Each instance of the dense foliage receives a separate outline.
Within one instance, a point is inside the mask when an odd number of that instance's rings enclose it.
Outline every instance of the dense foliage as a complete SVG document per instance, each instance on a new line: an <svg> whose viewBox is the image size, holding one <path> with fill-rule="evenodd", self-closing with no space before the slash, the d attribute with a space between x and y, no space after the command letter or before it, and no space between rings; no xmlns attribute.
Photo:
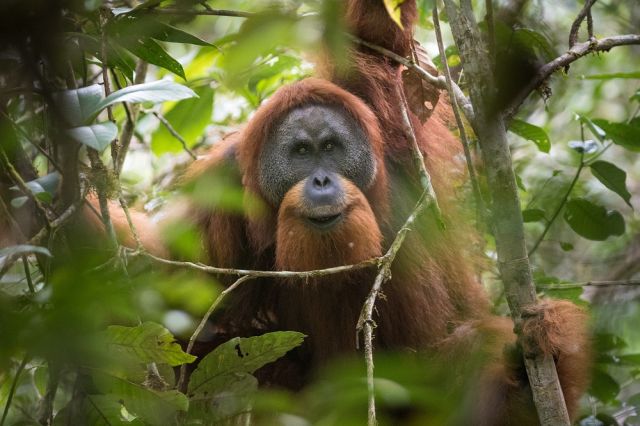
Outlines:
<svg viewBox="0 0 640 426"><path fill-rule="evenodd" d="M199 361L186 390L177 384L172 369L195 361L175 340L187 341L221 290L209 277L184 269L168 274L123 247L107 247L106 263L94 264L103 254L70 247L56 235L70 206L77 208L77 198L93 189L154 216L175 191L175 178L185 166L226 134L237 129L275 89L312 73L311 54L327 47L340 63L348 41L340 21L340 1L285 1L266 4L240 0L216 1L214 7L250 12L221 16L205 2L152 0L142 2L89 0L75 1L27 0L0 5L0 200L0 219L28 234L21 243L0 249L0 406L4 410L0 424L118 424L147 425L216 423L252 411L252 422L271 424L362 424L366 418L366 389L361 358L334 365L301 394L259 389L253 372L300 344L305 336L291 331L228 341ZM583 398L583 424L640 424L640 334L636 325L640 319L640 225L633 209L640 204L640 47L631 46L585 57L544 83L510 123L510 140L537 289L541 295L571 299L591 310L597 353L590 393ZM514 16L507 4L496 11L495 36L496 72L505 103L538 66L566 52L569 27L583 4L565 0L531 2ZM456 401L442 383L443 368L406 355L376 353L376 390L382 417L399 419L415 405L425 409L432 419L447 419ZM595 37L638 31L640 11L634 1L602 0L593 7ZM417 38L441 69L431 15L432 1L423 0ZM218 205L231 210L242 209L242 193L221 183L208 193ZM497 271L489 268L482 283L492 292L496 313L508 313ZM200 244L192 229L184 228L169 236L188 258ZM472 83L460 74L458 51L445 32L447 62L463 91ZM482 245L488 259L495 257L493 237L487 232ZM476 2L479 17L484 15L484 2ZM59 159L79 157L71 165Z"/></svg>

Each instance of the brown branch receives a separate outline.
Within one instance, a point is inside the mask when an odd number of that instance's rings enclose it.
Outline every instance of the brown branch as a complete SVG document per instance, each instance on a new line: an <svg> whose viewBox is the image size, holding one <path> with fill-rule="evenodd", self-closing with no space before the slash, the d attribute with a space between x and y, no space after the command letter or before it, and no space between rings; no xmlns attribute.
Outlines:
<svg viewBox="0 0 640 426"><path fill-rule="evenodd" d="M569 38L569 48L571 48L577 43L579 30L584 19L587 17L587 20L589 37L593 37L593 26L591 14L591 7L595 4L596 0L586 0L583 7L572 24L570 31Z"/></svg>
<svg viewBox="0 0 640 426"><path fill-rule="evenodd" d="M628 34L608 37L601 39L594 39L587 42L575 44L569 51L546 64L540 67L533 79L518 93L504 110L505 121L509 121L517 112L524 100L548 78L556 71L568 65L582 57L590 53L599 52L605 52L615 47L629 45L635 45L640 44L640 34Z"/></svg>
<svg viewBox="0 0 640 426"><path fill-rule="evenodd" d="M215 267L199 263L183 261L175 261L158 257L147 252L140 252L130 249L125 249L125 253L131 257L145 257L159 263L172 266L178 266L213 274L243 276L281 278L311 278L324 276L362 269L373 266L378 265L382 258L380 257L372 258L356 264L346 265L316 270L304 271L275 271L253 270Z"/></svg>
<svg viewBox="0 0 640 426"><path fill-rule="evenodd" d="M422 79L441 89L447 90L448 88L445 76L434 76L414 62L395 53L383 47L371 43L349 34L348 36L355 42L379 53L395 61L400 64L417 72ZM458 104L463 110L468 121L474 126L474 113L472 105L457 84L453 83L453 93Z"/></svg>
<svg viewBox="0 0 640 426"><path fill-rule="evenodd" d="M488 100L494 99L497 90L491 63L473 12L471 0L460 0L460 6L453 0L444 0L453 35L461 57L465 75L475 83L470 86L470 95L476 117L476 127L492 199L492 216L498 264L512 318L518 330L522 320L520 315L524 309L537 303L536 293L526 249L524 228L517 187L503 117L492 112ZM531 347L530 339L519 335L519 341L526 351L537 355L523 358L539 420L542 426L570 426L569 419L553 358Z"/></svg>

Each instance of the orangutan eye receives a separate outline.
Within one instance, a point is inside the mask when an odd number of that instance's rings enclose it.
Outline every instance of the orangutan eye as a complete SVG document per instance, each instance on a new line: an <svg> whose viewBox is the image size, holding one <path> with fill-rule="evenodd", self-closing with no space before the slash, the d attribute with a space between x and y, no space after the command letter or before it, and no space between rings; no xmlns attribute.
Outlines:
<svg viewBox="0 0 640 426"><path fill-rule="evenodd" d="M292 152L299 156L306 156L309 152L309 148L307 144L305 143L299 143L294 146Z"/></svg>
<svg viewBox="0 0 640 426"><path fill-rule="evenodd" d="M334 146L335 145L331 142L326 142L323 147L324 152L325 151L329 151L333 150Z"/></svg>

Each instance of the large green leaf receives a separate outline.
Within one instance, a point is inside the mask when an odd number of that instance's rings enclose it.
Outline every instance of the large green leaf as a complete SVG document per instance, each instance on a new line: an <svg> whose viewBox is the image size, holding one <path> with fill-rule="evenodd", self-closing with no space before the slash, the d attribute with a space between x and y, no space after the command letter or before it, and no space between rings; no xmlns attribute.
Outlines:
<svg viewBox="0 0 640 426"><path fill-rule="evenodd" d="M269 333L259 336L247 338L234 338L221 345L202 359L198 367L191 376L189 383L189 394L220 391L221 385L229 381L229 375L233 376L239 373L251 373L261 367L278 359L292 349L302 344L305 335L297 332L287 331Z"/></svg>
<svg viewBox="0 0 640 426"><path fill-rule="evenodd" d="M59 92L53 94L54 101L65 118L69 126L74 127L81 126L89 123L95 113L96 109L103 97L103 87L98 84L76 89Z"/></svg>
<svg viewBox="0 0 640 426"><path fill-rule="evenodd" d="M189 98L197 96L195 92L186 86L167 80L161 80L137 85L132 85L112 93L97 104L92 112L95 117L101 110L113 104L120 102L138 103L143 102L159 103L167 101L175 101Z"/></svg>
<svg viewBox="0 0 640 426"><path fill-rule="evenodd" d="M105 336L109 348L118 357L124 357L135 360L141 363L164 363L172 366L176 366L194 361L196 357L184 352L171 333L166 328L159 324L151 322L147 322L135 327L129 327L113 325L108 327Z"/></svg>
<svg viewBox="0 0 640 426"><path fill-rule="evenodd" d="M187 99L176 104L165 116L175 131L183 137L189 147L193 146L202 135L206 127L211 121L211 117L213 106L214 91L211 87L208 86L196 89L197 98ZM168 152L180 152L183 148L179 141L167 130L166 126L161 124L153 135L151 143L152 150L157 156Z"/></svg>
<svg viewBox="0 0 640 426"><path fill-rule="evenodd" d="M618 236L624 234L625 230L625 223L621 214L616 211L608 211L603 207L581 198L576 198L568 201L565 209L564 218L574 231L585 238L593 240L601 241L606 239L610 236Z"/></svg>
<svg viewBox="0 0 640 426"><path fill-rule="evenodd" d="M534 142L540 151L547 153L549 152L551 145L550 140L546 132L542 128L520 120L513 119L509 127L510 131L527 140Z"/></svg>
<svg viewBox="0 0 640 426"><path fill-rule="evenodd" d="M631 195L628 191L626 185L626 172L613 164L605 161L597 161L589 165L593 174L600 182L623 198L626 203L632 208L630 201Z"/></svg>
<svg viewBox="0 0 640 426"><path fill-rule="evenodd" d="M545 211L540 209L527 209L522 211L523 219L523 221L527 223L530 222L546 221L546 218Z"/></svg>
<svg viewBox="0 0 640 426"><path fill-rule="evenodd" d="M118 130L117 126L112 122L108 121L91 125L72 128L66 130L67 135L76 141L96 150L100 152L104 151L117 136Z"/></svg>
<svg viewBox="0 0 640 426"><path fill-rule="evenodd" d="M92 375L96 387L106 396L111 396L114 401L121 401L128 411L141 418L147 424L162 426L173 423L172 420L179 411L187 412L189 403L187 397L183 394L175 390L165 391L157 391L147 388L140 384L118 377L98 371L94 371Z"/></svg>
<svg viewBox="0 0 640 426"><path fill-rule="evenodd" d="M136 56L150 63L166 69L184 79L186 79L182 65L175 59L168 54L157 42L150 38L145 38L141 37L134 40L128 39L119 40L120 44Z"/></svg>
<svg viewBox="0 0 640 426"><path fill-rule="evenodd" d="M620 391L620 386L612 376L601 366L597 366L593 371L591 378L591 385L589 391L589 393L605 403L612 402L616 397Z"/></svg>
<svg viewBox="0 0 640 426"><path fill-rule="evenodd" d="M601 119L594 119L592 122L602 129L603 129L606 134L606 138L611 140L614 143L632 151L640 152L640 123L636 122L627 123L619 122L611 122Z"/></svg>

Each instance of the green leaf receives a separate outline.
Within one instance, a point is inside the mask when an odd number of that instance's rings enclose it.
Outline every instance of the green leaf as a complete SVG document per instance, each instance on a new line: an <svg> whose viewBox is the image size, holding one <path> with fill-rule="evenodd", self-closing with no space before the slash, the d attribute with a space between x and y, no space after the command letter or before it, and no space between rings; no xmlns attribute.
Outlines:
<svg viewBox="0 0 640 426"><path fill-rule="evenodd" d="M576 198L568 201L565 209L564 218L574 231L583 237L592 240L601 241L606 239L610 236L618 236L624 234L625 230L625 223L621 214L616 211L608 211L603 207L581 198Z"/></svg>
<svg viewBox="0 0 640 426"><path fill-rule="evenodd" d="M134 43L138 40L144 38L151 38L165 42L182 43L211 47L211 44L199 38L180 29L157 20L149 16L134 14L128 14L114 21L109 27L108 31L121 41L126 40L124 43Z"/></svg>
<svg viewBox="0 0 640 426"><path fill-rule="evenodd" d="M74 400L70 401L68 405L58 412L53 422L53 426L64 426L74 424L80 424L96 426L143 426L139 421L130 422L122 417L122 405L113 395L86 395L80 401Z"/></svg>
<svg viewBox="0 0 640 426"><path fill-rule="evenodd" d="M401 9L400 7L404 0L383 0L386 9L391 19L402 29L404 29L401 20Z"/></svg>
<svg viewBox="0 0 640 426"><path fill-rule="evenodd" d="M178 103L168 112L164 116L178 134L182 136L186 142L188 147L192 147L202 135L206 127L211 121L213 106L214 91L211 87L207 86L196 90L197 98L188 99ZM160 125L153 135L151 146L154 154L159 155L169 152L179 152L183 149L180 143L167 129L165 125Z"/></svg>
<svg viewBox="0 0 640 426"><path fill-rule="evenodd" d="M591 377L591 385L589 393L597 398L605 404L614 401L620 390L620 386L611 375L610 375L602 368L595 368Z"/></svg>
<svg viewBox="0 0 640 426"><path fill-rule="evenodd" d="M119 41L124 47L136 56L150 63L166 69L184 79L186 79L182 65L178 61L172 57L156 42L150 38L138 38L134 40L128 40L124 39Z"/></svg>
<svg viewBox="0 0 640 426"><path fill-rule="evenodd" d="M566 242L561 242L559 243L562 250L566 252L571 251L575 248L574 247L573 244Z"/></svg>
<svg viewBox="0 0 640 426"><path fill-rule="evenodd" d="M146 423L153 425L163 426L168 424L168 420L173 418L180 411L187 411L189 403L187 397L183 394L175 390L165 391L155 391L137 383L95 370L92 375L96 386L105 396L111 396L114 401L121 401L128 411L141 418Z"/></svg>
<svg viewBox="0 0 640 426"><path fill-rule="evenodd" d="M540 151L547 153L549 152L551 145L550 140L546 132L542 128L520 120L514 119L511 123L509 129L510 131L527 140L534 142Z"/></svg>
<svg viewBox="0 0 640 426"><path fill-rule="evenodd" d="M104 151L117 136L118 130L117 126L112 122L108 121L91 125L72 128L65 131L67 135L76 141L96 150L100 152Z"/></svg>
<svg viewBox="0 0 640 426"><path fill-rule="evenodd" d="M593 123L604 130L607 139L609 139L614 143L632 151L640 152L640 124L636 123L611 122L601 119L594 119Z"/></svg>
<svg viewBox="0 0 640 426"><path fill-rule="evenodd" d="M581 76L582 79L602 80L619 79L617 78L628 79L640 79L640 72L619 72L617 73L595 74L591 75Z"/></svg>
<svg viewBox="0 0 640 426"><path fill-rule="evenodd" d="M545 213L544 210L538 209L527 209L522 212L524 222L529 222L546 221Z"/></svg>
<svg viewBox="0 0 640 426"><path fill-rule="evenodd" d="M305 335L297 332L287 331L267 333L260 336L245 338L234 338L221 345L202 359L196 370L192 373L189 383L189 393L193 394L220 390L220 386L229 380L228 376L240 373L251 373L261 367L278 359L292 349L302 344Z"/></svg>
<svg viewBox="0 0 640 426"><path fill-rule="evenodd" d="M54 101L71 127L81 126L89 123L95 113L96 109L103 97L103 89L101 85L94 85L76 89L59 92L53 94Z"/></svg>
<svg viewBox="0 0 640 426"><path fill-rule="evenodd" d="M34 253L40 254L44 255L48 257L52 257L52 255L48 249L44 247L39 246L27 245L15 245L0 249L0 258L7 256L15 256L26 255Z"/></svg>
<svg viewBox="0 0 640 426"><path fill-rule="evenodd" d="M95 116L103 109L113 104L120 102L138 103L143 102L159 103L167 101L175 101L193 97L197 97L196 93L186 86L166 80L157 81L136 85L132 85L112 93L96 105L92 113Z"/></svg>
<svg viewBox="0 0 640 426"><path fill-rule="evenodd" d="M577 117L580 122L587 126L590 131L599 142L604 142L606 136L604 130L598 126L588 117L577 114Z"/></svg>
<svg viewBox="0 0 640 426"><path fill-rule="evenodd" d="M196 357L184 352L173 336L166 328L159 324L151 322L147 322L135 327L129 327L113 325L108 327L105 336L109 348L115 355L133 359L141 363L149 363L154 362L167 364L171 366L176 366L194 361Z"/></svg>
<svg viewBox="0 0 640 426"><path fill-rule="evenodd" d="M219 386L216 388L217 392L204 392L193 395L190 399L189 414L188 418L196 423L204 418L217 424L219 422L225 424L236 424L228 421L234 416L246 412L251 406L251 397L258 387L258 381L253 375L246 373L235 373L233 374L224 376L225 381L219 381Z"/></svg>
<svg viewBox="0 0 640 426"><path fill-rule="evenodd" d="M594 176L604 185L611 190L619 195L629 206L633 208L630 202L631 195L628 191L626 185L626 172L611 163L604 161L597 161L589 165Z"/></svg>

